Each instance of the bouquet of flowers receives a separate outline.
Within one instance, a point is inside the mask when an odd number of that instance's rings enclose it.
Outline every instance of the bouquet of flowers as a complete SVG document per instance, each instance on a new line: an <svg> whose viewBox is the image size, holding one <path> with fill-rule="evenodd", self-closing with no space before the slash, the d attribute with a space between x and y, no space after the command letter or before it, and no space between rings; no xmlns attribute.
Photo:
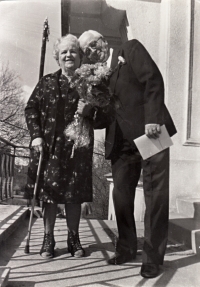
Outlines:
<svg viewBox="0 0 200 287"><path fill-rule="evenodd" d="M74 76L71 78L70 85L71 88L76 88L79 94L80 99L82 99L93 107L95 108L99 107L103 108L109 105L112 96L109 90L107 85L109 78L112 74L112 70L107 67L105 63L96 63L94 64L83 64L80 68L76 69ZM87 147L90 142L90 138L89 131L91 123L87 119L80 116L76 113L73 120L66 128L64 132L65 136L70 140L74 140L74 148L83 147Z"/></svg>

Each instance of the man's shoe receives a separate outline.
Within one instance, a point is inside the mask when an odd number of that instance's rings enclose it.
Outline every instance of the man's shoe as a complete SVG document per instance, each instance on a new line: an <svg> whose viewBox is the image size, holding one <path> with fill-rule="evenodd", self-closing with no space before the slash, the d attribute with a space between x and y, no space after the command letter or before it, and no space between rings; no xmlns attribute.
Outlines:
<svg viewBox="0 0 200 287"><path fill-rule="evenodd" d="M144 263L146 264L142 264L141 268L141 272L140 273L142 277L147 278L153 278L158 276L159 274L159 265L152 263Z"/></svg>
<svg viewBox="0 0 200 287"><path fill-rule="evenodd" d="M137 256L132 254L128 252L126 253L122 253L124 254L117 253L111 258L107 261L108 264L113 265L119 265L124 263L129 262L135 259L136 257Z"/></svg>

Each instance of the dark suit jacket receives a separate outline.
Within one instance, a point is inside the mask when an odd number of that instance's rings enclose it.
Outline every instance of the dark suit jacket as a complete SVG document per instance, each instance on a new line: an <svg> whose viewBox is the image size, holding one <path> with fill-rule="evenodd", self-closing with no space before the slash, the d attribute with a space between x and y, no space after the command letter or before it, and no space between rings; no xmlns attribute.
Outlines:
<svg viewBox="0 0 200 287"><path fill-rule="evenodd" d="M165 124L170 136L174 135L176 133L176 129L169 113L164 103L164 85L162 76L158 68L147 51L141 43L135 39L125 42L118 51L114 51L111 64L112 68L116 67L118 60L118 56L120 55L125 58L126 62L124 65L120 65L110 79L110 85L111 89L115 94L119 100L119 107L117 110L115 119L106 130L106 158L111 158L113 149L118 139L115 138L116 126L118 124L121 130L124 139L128 140L130 144L133 144L133 140L145 133L145 124L156 123L161 125Z"/></svg>

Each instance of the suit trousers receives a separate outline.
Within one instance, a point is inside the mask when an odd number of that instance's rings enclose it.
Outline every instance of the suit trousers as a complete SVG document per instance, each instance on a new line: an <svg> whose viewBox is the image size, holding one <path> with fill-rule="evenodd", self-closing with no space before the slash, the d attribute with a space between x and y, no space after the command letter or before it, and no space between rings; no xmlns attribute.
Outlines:
<svg viewBox="0 0 200 287"><path fill-rule="evenodd" d="M137 236L134 215L134 201L136 188L141 174L141 168L143 171L143 184L145 203L146 206L144 220L144 241L142 257L143 263L154 263L159 265L163 263L164 256L166 248L168 233L169 207L169 148L145 160L143 160L138 151L128 151L120 153L111 160L112 164L112 171L114 184L113 197L119 236L117 242L116 251L120 253L129 252L135 257L137 250Z"/></svg>

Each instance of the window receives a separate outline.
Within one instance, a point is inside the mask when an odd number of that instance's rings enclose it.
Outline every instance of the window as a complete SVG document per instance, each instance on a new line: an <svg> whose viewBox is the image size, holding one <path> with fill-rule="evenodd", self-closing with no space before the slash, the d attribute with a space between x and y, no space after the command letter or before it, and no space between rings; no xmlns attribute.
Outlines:
<svg viewBox="0 0 200 287"><path fill-rule="evenodd" d="M188 104L187 123L187 137L185 145L200 146L200 0L191 0L191 26L190 49L190 60L189 83Z"/></svg>

